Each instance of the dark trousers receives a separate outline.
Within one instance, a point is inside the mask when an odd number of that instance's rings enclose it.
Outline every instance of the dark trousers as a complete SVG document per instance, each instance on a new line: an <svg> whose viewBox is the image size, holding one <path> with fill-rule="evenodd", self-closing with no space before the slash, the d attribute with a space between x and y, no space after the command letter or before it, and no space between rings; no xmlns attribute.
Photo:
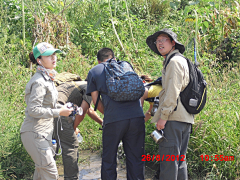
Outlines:
<svg viewBox="0 0 240 180"><path fill-rule="evenodd" d="M61 142L62 153L62 157L64 169L64 180L68 180L79 179L78 157L78 149L79 143L76 135L73 128L73 122L71 117L67 117L61 116L61 120L58 121L58 118L55 118L54 123L54 138L57 140L58 148ZM60 138L60 143L59 141Z"/></svg>
<svg viewBox="0 0 240 180"><path fill-rule="evenodd" d="M191 124L189 123L180 122L176 121L167 121L164 131L164 136L165 136L167 140L165 140L159 144L159 154L161 159L160 162L160 171L159 180L187 180L188 178L187 167L186 159L186 155L191 128ZM163 156L165 158L162 160Z"/></svg>
<svg viewBox="0 0 240 180"><path fill-rule="evenodd" d="M126 153L127 180L144 180L144 163L142 160L142 155L144 155L145 127L144 118L143 117L139 118L135 118L124 120L119 121L107 124L103 128L103 136L102 134L103 148L102 162L101 173L101 180L117 180L117 173L116 171L117 163L116 159L117 155L118 144L122 139L125 155Z"/></svg>

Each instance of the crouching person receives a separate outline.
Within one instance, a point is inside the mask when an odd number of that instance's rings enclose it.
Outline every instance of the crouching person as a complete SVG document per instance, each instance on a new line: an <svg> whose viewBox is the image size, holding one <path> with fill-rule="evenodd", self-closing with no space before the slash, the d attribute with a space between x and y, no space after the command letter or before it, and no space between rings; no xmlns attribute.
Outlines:
<svg viewBox="0 0 240 180"><path fill-rule="evenodd" d="M55 118L54 125L54 136L57 141L58 147L57 152L60 144L62 150L62 157L64 169L64 179L67 180L79 179L78 158L78 149L79 143L77 139L77 134L80 132L78 128L79 123L83 120L87 112L90 117L101 125L102 125L103 121L96 113L90 105L92 100L91 96L86 95L87 83L86 81L76 81L72 82L66 82L61 84L57 86L58 96L58 104L64 104L68 102L75 104L83 109L83 115L76 115L74 121L73 117L65 117L61 116L60 118Z"/></svg>

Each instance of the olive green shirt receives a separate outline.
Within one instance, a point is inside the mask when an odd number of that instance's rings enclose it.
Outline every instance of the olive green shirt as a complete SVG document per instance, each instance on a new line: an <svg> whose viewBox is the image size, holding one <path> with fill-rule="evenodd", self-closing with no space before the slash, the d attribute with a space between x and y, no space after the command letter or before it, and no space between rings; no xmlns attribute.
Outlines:
<svg viewBox="0 0 240 180"><path fill-rule="evenodd" d="M27 106L25 110L25 119L22 125L20 133L27 132L34 132L40 135L45 137L46 139L51 140L52 139L53 125L53 118L55 117L59 117L59 115L60 109L56 109L62 106L57 104L58 93L53 82L46 74L41 72L42 71L37 70L37 71L27 84L26 86L25 93L25 99Z"/></svg>

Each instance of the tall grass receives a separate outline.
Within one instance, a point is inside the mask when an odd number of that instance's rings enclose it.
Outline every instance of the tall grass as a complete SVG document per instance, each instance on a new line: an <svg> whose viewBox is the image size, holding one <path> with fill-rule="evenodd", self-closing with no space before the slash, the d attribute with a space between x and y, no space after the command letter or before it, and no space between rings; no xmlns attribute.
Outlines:
<svg viewBox="0 0 240 180"><path fill-rule="evenodd" d="M195 117L195 124L193 127L193 133L192 133L187 156L189 160L188 163L191 175L205 176L209 178L218 179L229 179L231 177L239 178L239 160L240 142L239 137L240 133L239 131L240 121L239 116L240 102L239 100L240 84L239 80L240 76L239 69L225 69L222 73L217 72L212 68L207 80L208 84L208 98L206 106L201 114ZM215 161L215 155L232 156L234 156L234 161ZM209 155L211 159L208 161L200 159L200 155Z"/></svg>
<svg viewBox="0 0 240 180"><path fill-rule="evenodd" d="M23 49L22 37L22 19L15 16L21 16L21 4L16 0L1 1L0 30L0 92L1 96L0 101L0 179L30 179L34 168L34 164L22 145L19 132L24 116L25 103L24 98L24 89L31 76L35 71L35 65L30 71L27 54L32 50L32 45L42 40L48 40L66 53L58 56L57 72L67 71L78 74L85 79L89 70L97 64L96 53L101 47L109 47L113 49L116 56L132 63L138 74L149 74L154 79L161 76L162 63L163 59L152 52L146 45L147 36L165 27L173 29L178 35L178 40L184 44L186 48L184 55L193 60L193 38L197 34L198 48L198 60L200 64L200 68L204 73L208 86L208 97L206 106L200 114L195 116L195 122L189 143L187 158L190 179L239 179L240 123L239 115L240 103L240 70L235 61L229 61L225 64L219 63L217 55L213 53L214 48L220 45L224 36L215 32L222 25L217 16L214 16L214 8L206 1L201 1L202 4L186 5L186 1L182 3L156 0L130 0L110 1L110 5L104 1L83 1L77 0L62 12L65 7L73 1L66 0L65 5L59 1L31 1L25 0L25 21L26 33L25 54L21 53ZM86 116L85 120L80 124L79 128L84 139L84 143L80 145L79 150L89 149L93 151L101 148L101 132L98 124ZM158 147L149 136L155 126L148 121L146 127L145 149L147 154L158 154ZM234 161L202 161L200 155L207 155L212 156L217 155L234 156ZM236 4L231 3L232 7L224 2L217 1L215 6L221 9L230 8L232 20L238 20L239 16L235 10ZM126 52L124 52L113 29L110 12L111 13L116 30ZM215 22L214 27L208 22L209 30L205 21L210 17ZM228 30L231 26L233 32L237 34L238 26L234 29L232 25L225 25ZM196 28L194 9L196 10L199 20ZM33 32L46 28L37 36ZM144 110L148 110L148 103L144 104ZM223 14L220 20L227 20ZM56 16L61 12L62 17ZM235 54L234 59L240 58ZM186 6L184 10L180 8ZM236 47L240 48L236 42ZM238 52L236 48L233 52Z"/></svg>

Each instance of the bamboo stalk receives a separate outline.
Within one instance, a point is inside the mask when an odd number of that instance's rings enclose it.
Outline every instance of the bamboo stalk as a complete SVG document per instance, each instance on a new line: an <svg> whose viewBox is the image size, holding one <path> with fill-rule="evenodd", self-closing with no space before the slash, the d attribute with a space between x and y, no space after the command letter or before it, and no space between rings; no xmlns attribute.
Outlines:
<svg viewBox="0 0 240 180"><path fill-rule="evenodd" d="M115 6L114 15L116 18L116 11L117 5L116 5L118 1L116 0L115 1Z"/></svg>
<svg viewBox="0 0 240 180"><path fill-rule="evenodd" d="M240 5L239 4L237 1L234 1L236 5L237 13L237 17L239 18Z"/></svg>
<svg viewBox="0 0 240 180"><path fill-rule="evenodd" d="M52 18L50 22L52 22L55 18L56 20L57 15L58 16L66 10L70 5L74 3L75 0L73 0L70 4L65 7L64 8L62 11L53 18Z"/></svg>
<svg viewBox="0 0 240 180"><path fill-rule="evenodd" d="M22 30L23 40L23 44L22 55L23 53L22 58L23 58L22 60L23 62L25 55L24 57L25 51L25 18L24 5L24 1L22 0ZM30 70L31 68L31 62L30 64Z"/></svg>
<svg viewBox="0 0 240 180"><path fill-rule="evenodd" d="M148 18L149 27L150 25L150 16L149 11L148 4L147 0L146 0L146 4L148 17L147 20Z"/></svg>
<svg viewBox="0 0 240 180"><path fill-rule="evenodd" d="M128 9L127 0L125 0L127 12L128 19L129 21L130 31L132 38L133 43L135 48L135 52L138 52L138 47L137 49L135 42L134 44L134 39L132 29L131 22L131 18L130 18Z"/></svg>
<svg viewBox="0 0 240 180"><path fill-rule="evenodd" d="M22 25L23 39L23 51L25 48L25 19L24 6L24 1L22 0L22 22L23 20Z"/></svg>
<svg viewBox="0 0 240 180"><path fill-rule="evenodd" d="M113 20L112 11L111 7L110 0L108 1L109 3L109 10L110 12L112 25L116 36L125 54L126 54L125 51L124 47L119 37L114 24Z"/></svg>
<svg viewBox="0 0 240 180"><path fill-rule="evenodd" d="M196 45L195 49L196 47L196 53L198 56L199 58L200 56L197 50L198 48L198 40L197 36L198 32L198 15L196 10L194 10L195 14L195 21L196 19L195 24L195 41L196 39L195 44L196 42L195 46Z"/></svg>

